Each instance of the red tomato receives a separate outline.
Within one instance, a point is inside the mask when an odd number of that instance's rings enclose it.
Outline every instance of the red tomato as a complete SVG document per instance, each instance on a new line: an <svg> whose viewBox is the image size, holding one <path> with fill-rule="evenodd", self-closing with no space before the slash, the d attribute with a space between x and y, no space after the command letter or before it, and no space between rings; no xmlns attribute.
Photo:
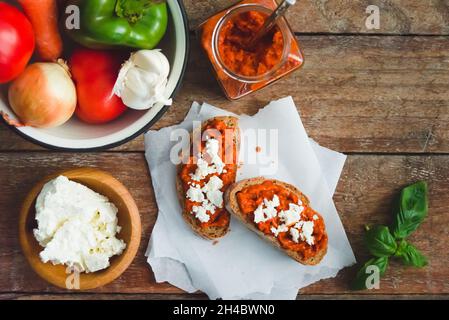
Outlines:
<svg viewBox="0 0 449 320"><path fill-rule="evenodd" d="M76 115L83 121L92 124L102 124L113 120L120 116L127 108L119 97L113 94L113 88L117 78L121 65L125 60L126 56L120 52L110 52L97 50L83 49L77 49L71 57L69 63L77 91L78 105L77 104Z"/></svg>
<svg viewBox="0 0 449 320"><path fill-rule="evenodd" d="M0 83L5 83L10 81L17 77L25 68L29 61L33 53L35 45L34 33L31 24L25 15L16 8L4 2L0 2Z"/></svg>

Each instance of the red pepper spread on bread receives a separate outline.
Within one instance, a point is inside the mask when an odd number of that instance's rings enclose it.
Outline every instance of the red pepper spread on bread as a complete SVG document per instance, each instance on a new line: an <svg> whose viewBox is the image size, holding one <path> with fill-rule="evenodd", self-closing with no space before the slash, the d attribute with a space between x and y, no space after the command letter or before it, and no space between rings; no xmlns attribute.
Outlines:
<svg viewBox="0 0 449 320"><path fill-rule="evenodd" d="M257 226L257 228L265 234L276 238L284 249L295 251L300 253L306 259L313 257L322 249L327 246L328 240L323 219L320 215L311 208L307 198L299 196L286 188L271 181L264 181L263 183L246 187L236 194L237 199L241 212L246 214L249 221Z"/></svg>
<svg viewBox="0 0 449 320"><path fill-rule="evenodd" d="M186 196L185 201L185 209L196 217L199 221L202 228L215 226L220 227L229 225L230 215L224 207L223 198L223 193L229 185L235 182L236 176L237 148L233 138L235 128L231 128L222 120L215 119L202 128L202 141L198 151L195 150L195 143L191 147L191 155L188 160L187 164L182 165L179 175L183 185L183 189Z"/></svg>

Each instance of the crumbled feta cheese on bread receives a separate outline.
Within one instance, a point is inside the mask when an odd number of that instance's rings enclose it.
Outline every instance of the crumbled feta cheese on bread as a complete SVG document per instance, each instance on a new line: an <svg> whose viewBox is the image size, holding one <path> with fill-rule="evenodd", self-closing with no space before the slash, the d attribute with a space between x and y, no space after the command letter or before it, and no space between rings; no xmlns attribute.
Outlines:
<svg viewBox="0 0 449 320"><path fill-rule="evenodd" d="M298 230L299 229L294 228L290 228L290 234L292 238L293 241L297 243L299 243L299 240L300 234Z"/></svg>
<svg viewBox="0 0 449 320"><path fill-rule="evenodd" d="M279 216L282 222L288 226L294 225L296 223L301 220L301 213L303 212L304 208L303 206L300 206L290 202L289 206L289 210L279 212Z"/></svg>
<svg viewBox="0 0 449 320"><path fill-rule="evenodd" d="M208 222L210 220L210 216L208 215L206 210L204 207L200 206L193 206L192 211L195 215L195 217L204 223Z"/></svg>
<svg viewBox="0 0 449 320"><path fill-rule="evenodd" d="M271 231L275 237L278 237L279 233L286 232L290 229L285 225L281 225L276 228L275 227L271 227Z"/></svg>
<svg viewBox="0 0 449 320"><path fill-rule="evenodd" d="M204 196L202 191L201 188L192 185L187 191L186 195L188 199L192 201L193 202L203 202L204 200Z"/></svg>
<svg viewBox="0 0 449 320"><path fill-rule="evenodd" d="M314 244L314 238L312 234L313 234L314 226L314 222L312 221L305 221L302 226L301 232L300 234L301 238L307 242L307 244L312 245Z"/></svg>
<svg viewBox="0 0 449 320"><path fill-rule="evenodd" d="M205 149L205 154L209 156L210 162L206 161L203 154L199 153L197 156L197 167L194 173L190 175L193 180L198 182L203 180L210 176L202 188L199 185L191 184L186 194L186 197L193 202L200 202L202 206L194 206L192 209L192 214L202 222L204 223L209 221L210 219L208 212L212 214L216 212L216 208L223 208L223 193L221 190L224 184L221 178L215 175L223 172L225 165L221 159L219 153L219 141L215 139L207 137Z"/></svg>
<svg viewBox="0 0 449 320"><path fill-rule="evenodd" d="M276 195L274 195L272 200L271 201L266 199L264 199L263 203L261 203L255 211L254 214L254 222L256 223L265 222L277 216L277 212L276 208L280 205L279 197Z"/></svg>

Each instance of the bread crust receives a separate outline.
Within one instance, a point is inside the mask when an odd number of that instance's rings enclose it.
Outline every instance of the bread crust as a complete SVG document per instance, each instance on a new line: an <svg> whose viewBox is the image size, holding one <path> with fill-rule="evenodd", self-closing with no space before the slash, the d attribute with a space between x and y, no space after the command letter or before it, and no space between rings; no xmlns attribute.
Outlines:
<svg viewBox="0 0 449 320"><path fill-rule="evenodd" d="M267 235L260 231L252 221L248 221L247 216L241 212L237 199L236 194L243 189L252 185L258 185L266 181L270 181L287 189L296 194L305 205L309 205L310 203L309 199L298 189L294 186L290 184L277 180L260 177L256 177L235 183L227 189L224 198L227 210L247 227L251 230L298 262L305 265L317 265L323 258L327 252L327 245L311 258L305 259L296 251L286 249L282 247L276 237ZM321 216L317 213L321 218Z"/></svg>
<svg viewBox="0 0 449 320"><path fill-rule="evenodd" d="M224 227L215 226L211 226L204 228L201 227L201 222L191 213L185 209L185 202L186 196L183 187L183 183L179 176L183 163L182 163L177 166L176 183L177 196L182 209L182 216L186 223L191 226L194 232L204 238L210 240L220 238L227 234L229 227L229 221ZM220 121L224 121L229 128L235 128L234 133L233 142L236 146L237 158L240 150L240 131L238 125L238 118L229 116L212 117L201 124L201 132L203 132L205 127L212 122L217 120ZM190 146L193 142L193 131L190 135ZM238 157L234 168L235 172L237 169ZM182 153L179 158L183 159Z"/></svg>

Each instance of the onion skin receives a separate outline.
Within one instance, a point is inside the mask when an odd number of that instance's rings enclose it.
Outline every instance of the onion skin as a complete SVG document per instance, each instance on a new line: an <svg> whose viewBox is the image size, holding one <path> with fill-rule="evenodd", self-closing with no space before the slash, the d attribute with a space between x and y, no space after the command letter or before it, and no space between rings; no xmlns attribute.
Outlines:
<svg viewBox="0 0 449 320"><path fill-rule="evenodd" d="M68 68L63 61L56 63L36 63L28 66L22 74L11 84L8 94L9 102L12 109L24 126L30 126L38 128L50 128L59 126L63 124L71 118L76 108L77 101L75 85L71 79Z"/></svg>

